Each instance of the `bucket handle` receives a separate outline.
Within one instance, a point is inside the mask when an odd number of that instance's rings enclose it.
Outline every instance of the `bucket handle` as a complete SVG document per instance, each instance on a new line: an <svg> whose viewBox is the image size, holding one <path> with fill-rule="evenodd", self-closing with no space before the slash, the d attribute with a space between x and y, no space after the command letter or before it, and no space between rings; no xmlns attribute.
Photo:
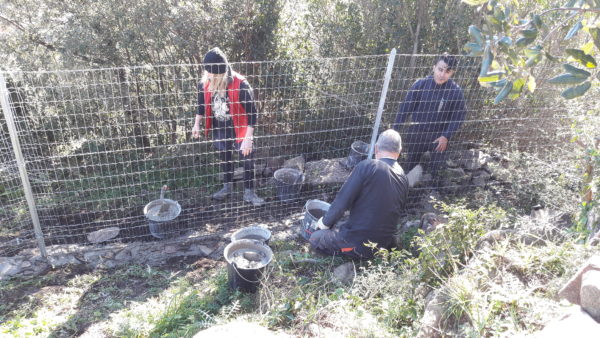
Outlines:
<svg viewBox="0 0 600 338"><path fill-rule="evenodd" d="M232 262L231 264L235 271L238 276L247 282L255 284L256 283L260 283L260 280L256 281L251 281L243 277L239 271L238 270L235 262Z"/></svg>
<svg viewBox="0 0 600 338"><path fill-rule="evenodd" d="M294 183L294 185L298 185L296 184L300 183L304 181L304 173L301 173L296 179Z"/></svg>

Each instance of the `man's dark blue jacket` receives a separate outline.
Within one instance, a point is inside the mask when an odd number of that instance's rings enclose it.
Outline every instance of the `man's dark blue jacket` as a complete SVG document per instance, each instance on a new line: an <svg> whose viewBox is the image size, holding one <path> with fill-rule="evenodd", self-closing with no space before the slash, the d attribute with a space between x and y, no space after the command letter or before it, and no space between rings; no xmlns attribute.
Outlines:
<svg viewBox="0 0 600 338"><path fill-rule="evenodd" d="M436 84L432 75L415 82L408 92L405 99L400 105L393 128L398 131L410 114L413 123L410 128L409 133L428 133L438 135L435 137L444 136L449 140L465 119L466 111L465 104L465 100L462 89L451 79L441 85Z"/></svg>

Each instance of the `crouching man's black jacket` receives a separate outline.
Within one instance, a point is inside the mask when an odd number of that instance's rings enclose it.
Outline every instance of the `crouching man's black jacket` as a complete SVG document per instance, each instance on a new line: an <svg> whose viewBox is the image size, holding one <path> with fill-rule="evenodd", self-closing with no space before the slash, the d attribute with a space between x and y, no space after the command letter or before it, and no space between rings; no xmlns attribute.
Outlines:
<svg viewBox="0 0 600 338"><path fill-rule="evenodd" d="M348 243L356 245L356 250L364 251L362 244L370 241L378 244L378 247L388 248L392 242L398 220L406 203L408 188L408 181L401 167L394 159L384 158L377 160L364 160L357 165L338 193L330 208L322 220L324 225L331 227L341 218L346 210L350 210L349 221L341 226L340 233Z"/></svg>

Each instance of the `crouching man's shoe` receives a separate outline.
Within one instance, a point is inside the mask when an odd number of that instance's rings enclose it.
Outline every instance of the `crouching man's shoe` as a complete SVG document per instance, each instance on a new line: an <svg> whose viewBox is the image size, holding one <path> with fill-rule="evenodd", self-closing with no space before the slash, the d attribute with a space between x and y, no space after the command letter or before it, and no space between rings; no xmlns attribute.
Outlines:
<svg viewBox="0 0 600 338"><path fill-rule="evenodd" d="M260 206L264 205L265 201L261 198L257 196L253 189L245 189L244 192L243 197L244 201L251 203L255 206Z"/></svg>

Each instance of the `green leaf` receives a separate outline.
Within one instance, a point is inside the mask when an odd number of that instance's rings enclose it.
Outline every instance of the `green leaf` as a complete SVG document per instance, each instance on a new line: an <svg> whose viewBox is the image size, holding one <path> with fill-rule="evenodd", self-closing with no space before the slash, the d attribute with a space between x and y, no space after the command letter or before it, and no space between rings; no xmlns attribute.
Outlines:
<svg viewBox="0 0 600 338"><path fill-rule="evenodd" d="M494 82L490 82L485 85L492 87L493 87L499 90L500 89L504 87L508 81L506 78L503 78L499 80Z"/></svg>
<svg viewBox="0 0 600 338"><path fill-rule="evenodd" d="M537 45L537 46L525 49L524 52L525 56L529 58L531 58L537 56L541 54L542 47L539 45Z"/></svg>
<svg viewBox="0 0 600 338"><path fill-rule="evenodd" d="M515 65L519 63L521 58L520 57L513 49L509 49L506 53L506 55L510 61L511 63L515 64Z"/></svg>
<svg viewBox="0 0 600 338"><path fill-rule="evenodd" d="M591 86L591 82L588 81L580 85L573 87L567 89L561 93L561 97L562 96L566 99L572 99L583 95L588 91Z"/></svg>
<svg viewBox="0 0 600 338"><path fill-rule="evenodd" d="M485 18L488 23L493 26L501 26L502 24L502 22L500 21L495 17L491 15L489 15Z"/></svg>
<svg viewBox="0 0 600 338"><path fill-rule="evenodd" d="M533 28L529 29L525 29L520 31L521 34L526 38L530 38L534 39L537 37L538 31L536 28Z"/></svg>
<svg viewBox="0 0 600 338"><path fill-rule="evenodd" d="M525 61L525 66L530 67L534 66L538 63L543 59L542 48L542 46L538 45L537 46L525 49L524 52L525 56L529 58Z"/></svg>
<svg viewBox="0 0 600 338"><path fill-rule="evenodd" d="M482 46L478 44L473 42L468 42L470 43L465 44L464 49L468 51L469 51L468 57L469 56L480 56L483 54L483 50Z"/></svg>
<svg viewBox="0 0 600 338"><path fill-rule="evenodd" d="M570 0L562 7L569 8L573 7L578 0Z"/></svg>
<svg viewBox="0 0 600 338"><path fill-rule="evenodd" d="M577 49L566 49L565 52L570 56L583 65L588 68L595 68L597 64L595 60L592 56L585 53L581 50Z"/></svg>
<svg viewBox="0 0 600 338"><path fill-rule="evenodd" d="M527 87L530 92L530 93L534 93L535 90L537 86L535 78L533 76L529 76L528 79L527 83Z"/></svg>
<svg viewBox="0 0 600 338"><path fill-rule="evenodd" d="M515 45L519 48L523 48L535 41L535 38L530 38L522 37L518 39L517 39L515 43Z"/></svg>
<svg viewBox="0 0 600 338"><path fill-rule="evenodd" d="M570 39L576 35L583 27L582 21L580 19L569 31L565 37L564 40L566 40Z"/></svg>
<svg viewBox="0 0 600 338"><path fill-rule="evenodd" d="M543 54L539 53L538 54L531 57L526 60L525 65L528 67L532 67L539 63L543 58Z"/></svg>
<svg viewBox="0 0 600 338"><path fill-rule="evenodd" d="M509 36L505 36L503 37L497 41L498 46L504 47L508 47L512 46L512 40Z"/></svg>
<svg viewBox="0 0 600 338"><path fill-rule="evenodd" d="M594 45L595 43L596 48L600 50L600 28L591 28L590 27L589 32L593 39Z"/></svg>
<svg viewBox="0 0 600 338"><path fill-rule="evenodd" d="M480 72L480 76L484 76L487 74L494 57L494 56L491 50L490 44L488 43L485 48L483 55L481 68Z"/></svg>
<svg viewBox="0 0 600 338"><path fill-rule="evenodd" d="M590 55L593 55L592 50L593 52L594 46L594 42L592 41L588 41L588 42L584 44L584 45L580 47L583 52Z"/></svg>
<svg viewBox="0 0 600 338"><path fill-rule="evenodd" d="M539 29L543 27L543 25L544 25L540 15L536 15L538 14L534 15L533 14L533 19L532 21L535 26L535 27Z"/></svg>
<svg viewBox="0 0 600 338"><path fill-rule="evenodd" d="M487 73L485 75L481 76L478 77L478 80L482 86L489 86L492 85L488 83L492 82L496 82L500 80L505 74L505 72L503 71L495 71Z"/></svg>
<svg viewBox="0 0 600 338"><path fill-rule="evenodd" d="M468 5L474 6L478 6L483 4L487 2L487 0L462 0L460 1Z"/></svg>
<svg viewBox="0 0 600 338"><path fill-rule="evenodd" d="M513 85L512 81L508 81L505 85L500 91L494 100L494 104L497 104L507 97L513 87Z"/></svg>
<svg viewBox="0 0 600 338"><path fill-rule="evenodd" d="M475 42L481 46L483 46L485 42L482 34L479 28L474 25L470 25L468 29L469 34L474 38Z"/></svg>
<svg viewBox="0 0 600 338"><path fill-rule="evenodd" d="M565 63L564 65L563 63L563 68L569 73L575 76L588 79L587 78L592 74L586 71Z"/></svg>
<svg viewBox="0 0 600 338"><path fill-rule="evenodd" d="M521 78L513 82L513 85L510 91L510 93L509 97L512 99L519 97L526 82L524 78Z"/></svg>
<svg viewBox="0 0 600 338"><path fill-rule="evenodd" d="M506 17L504 12L501 6L496 6L493 11L493 14L494 18L500 22L502 22L506 20Z"/></svg>
<svg viewBox="0 0 600 338"><path fill-rule="evenodd" d="M548 83L562 85L569 85L578 84L584 82L588 78L583 78L579 76L576 76L572 74L568 73L569 74L562 74L548 80Z"/></svg>

